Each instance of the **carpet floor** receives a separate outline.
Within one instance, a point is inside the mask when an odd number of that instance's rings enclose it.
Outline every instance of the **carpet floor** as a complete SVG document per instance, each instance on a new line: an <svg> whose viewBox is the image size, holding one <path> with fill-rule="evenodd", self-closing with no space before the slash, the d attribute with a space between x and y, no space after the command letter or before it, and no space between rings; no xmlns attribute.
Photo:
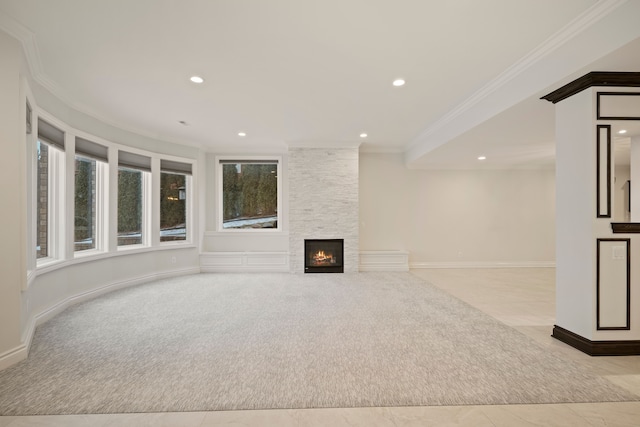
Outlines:
<svg viewBox="0 0 640 427"><path fill-rule="evenodd" d="M409 273L376 273L299 275L274 273L270 274L205 274L169 279L120 290L71 307L37 328L28 359L0 372L0 415L18 415L200 411L244 409L504 404L629 401L638 397L542 348L529 338Z"/></svg>

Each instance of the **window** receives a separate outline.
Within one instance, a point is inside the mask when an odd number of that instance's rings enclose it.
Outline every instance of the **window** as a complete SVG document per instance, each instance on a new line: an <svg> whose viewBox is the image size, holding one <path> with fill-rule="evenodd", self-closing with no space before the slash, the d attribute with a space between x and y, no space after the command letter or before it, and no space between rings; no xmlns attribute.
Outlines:
<svg viewBox="0 0 640 427"><path fill-rule="evenodd" d="M30 104L27 100L26 105L26 133L31 135L32 131L32 109Z"/></svg>
<svg viewBox="0 0 640 427"><path fill-rule="evenodd" d="M118 246L142 245L146 243L145 223L147 216L145 212L146 188L145 183L151 169L151 161L150 157L127 152L119 151L118 158Z"/></svg>
<svg viewBox="0 0 640 427"><path fill-rule="evenodd" d="M220 160L222 189L221 190L221 216L222 220L221 229L225 230L242 229L277 229L279 216L279 184L278 180L279 164L277 160Z"/></svg>
<svg viewBox="0 0 640 427"><path fill-rule="evenodd" d="M74 226L74 251L82 251L96 248L96 161L92 159L86 158L76 155L75 162L75 181Z"/></svg>
<svg viewBox="0 0 640 427"><path fill-rule="evenodd" d="M160 205L160 242L175 241L182 241L187 240L188 214L188 203L189 185L191 170L191 164L165 160L161 160Z"/></svg>
<svg viewBox="0 0 640 427"><path fill-rule="evenodd" d="M97 214L101 211L103 192L99 184L102 180L103 170L108 161L108 148L101 145L81 138L76 138L75 175L74 214L74 251L84 251L92 249L100 249L101 241L100 236L104 233L100 221L102 216Z"/></svg>
<svg viewBox="0 0 640 427"><path fill-rule="evenodd" d="M32 279L38 269L57 269L68 261L76 262L89 257L109 256L117 250L157 250L161 244L165 249L172 241L182 246L193 241L192 177L195 160L180 161L155 158L148 151L122 147L68 127L43 111L32 110L27 100L25 115L25 131L33 133L25 138L27 145L27 213L31 225L27 231L28 245L24 249L28 256L27 277Z"/></svg>
<svg viewBox="0 0 640 427"><path fill-rule="evenodd" d="M38 138L36 144L36 213L35 217L36 225L36 259L55 257L54 238L56 230L52 225L56 223L55 219L57 202L56 198L59 188L57 171L62 169L59 164L62 160L62 152L64 148L64 132L41 119L38 119Z"/></svg>
<svg viewBox="0 0 640 427"><path fill-rule="evenodd" d="M37 258L43 258L48 256L49 236L48 230L49 218L49 146L45 143L37 140L37 183L36 229L36 246Z"/></svg>

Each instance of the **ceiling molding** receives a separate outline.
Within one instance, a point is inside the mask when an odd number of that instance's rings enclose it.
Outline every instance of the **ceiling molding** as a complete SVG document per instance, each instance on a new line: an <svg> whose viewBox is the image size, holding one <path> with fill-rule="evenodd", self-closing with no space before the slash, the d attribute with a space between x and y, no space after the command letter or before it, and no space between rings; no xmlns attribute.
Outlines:
<svg viewBox="0 0 640 427"><path fill-rule="evenodd" d="M30 72L34 79L43 75L43 69L38 47L36 42L36 38L34 33L7 15L0 13L0 28L21 42Z"/></svg>
<svg viewBox="0 0 640 427"><path fill-rule="evenodd" d="M17 39L22 45L23 50L32 80L57 98L68 107L80 113L84 114L105 124L130 133L165 142L198 148L202 148L202 144L175 138L159 138L157 134L144 129L137 128L120 122L97 112L91 108L73 99L67 92L45 73L42 63L35 34L30 30L5 14L0 13L0 29Z"/></svg>
<svg viewBox="0 0 640 427"><path fill-rule="evenodd" d="M589 72L589 73L565 85L546 95L541 98L554 104L578 93L586 89L594 86L629 87L640 87L640 72Z"/></svg>
<svg viewBox="0 0 640 427"><path fill-rule="evenodd" d="M372 145L364 143L360 146L360 153L383 154L403 154L404 150L401 148L392 147L376 145Z"/></svg>
<svg viewBox="0 0 640 427"><path fill-rule="evenodd" d="M362 142L344 141L291 141L284 143L290 148L327 149L325 148L336 149L348 149L359 148Z"/></svg>
<svg viewBox="0 0 640 427"><path fill-rule="evenodd" d="M483 100L503 87L508 83L561 47L588 28L628 1L626 0L602 0L595 4L517 62L511 66L460 104L451 110L422 133L408 145L407 150L415 149L430 139L428 138L455 120ZM439 145L448 141L440 141Z"/></svg>
<svg viewBox="0 0 640 427"><path fill-rule="evenodd" d="M423 121L410 133L395 140L401 147L387 147L364 140L356 142L347 137L342 141L339 136L333 141L294 141L287 144L271 139L267 148L277 150L299 147L305 148L358 147L362 152L381 153L403 153L406 159L415 160L443 144L450 141L515 103L518 97L531 96L534 90L537 98L553 84L557 83L559 79L550 77L546 71L553 70L552 76L556 77L562 69L567 69L563 61L554 68L548 66L560 52L566 52L571 44L566 44L592 26L617 9L616 17L633 8L621 7L633 3L626 0L599 0L592 3L583 3L579 10L591 4L593 5L492 80L466 98L456 98L465 100L441 117L431 116L427 121ZM46 74L42 60L50 57L44 49L46 40L37 25L29 24L34 31L0 12L0 28L21 42L27 65L31 73L32 84L42 94L41 103L54 111L61 105L70 112L69 117L98 121L117 130L158 141L200 148L206 152L221 151L238 144L233 137L219 134L215 136L193 133L192 141L178 137L187 134L168 126L159 127L160 131L152 131L144 125L151 122L135 122L128 120L133 116L109 116L107 107L90 107L90 97L86 98L88 105L83 102L82 92L74 92L71 85L68 90ZM265 150L267 146L257 146L258 141L242 141L251 144L241 148L236 146L234 151L242 150L246 151ZM549 9L543 16L553 16L555 9ZM35 34L40 36L41 58ZM515 85L526 87L527 94L522 93ZM548 31L538 31L539 36L548 35ZM217 144L215 148L208 147L213 143ZM541 72L542 67L549 69ZM490 74L496 75L497 69ZM569 16L561 22L567 22ZM297 131L296 135L305 135ZM60 81L65 81L61 74Z"/></svg>
<svg viewBox="0 0 640 427"><path fill-rule="evenodd" d="M288 149L285 144L276 145L272 144L267 146L263 145L250 145L240 146L233 144L220 144L213 147L206 146L201 148L206 154L225 155L233 156L242 155L268 156L279 155L283 155L287 153Z"/></svg>

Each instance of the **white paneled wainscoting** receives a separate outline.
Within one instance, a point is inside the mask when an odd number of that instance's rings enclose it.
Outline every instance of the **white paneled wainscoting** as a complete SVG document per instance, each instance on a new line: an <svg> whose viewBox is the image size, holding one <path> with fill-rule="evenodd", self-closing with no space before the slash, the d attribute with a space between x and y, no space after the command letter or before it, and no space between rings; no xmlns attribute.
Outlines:
<svg viewBox="0 0 640 427"><path fill-rule="evenodd" d="M378 271L408 271L412 269L458 269L463 268L480 269L511 268L555 268L555 261L484 262L409 262L409 251L397 250L381 250L379 251L359 251L359 259L357 271L361 272ZM290 267L289 253L284 251L276 252L252 252L205 252L200 254L200 269L202 273L223 272L290 272Z"/></svg>
<svg viewBox="0 0 640 427"><path fill-rule="evenodd" d="M289 272L289 256L288 252L205 252L200 255L200 268L202 273L225 272Z"/></svg>
<svg viewBox="0 0 640 427"><path fill-rule="evenodd" d="M360 251L359 271L409 271L409 252L397 250L387 250L385 251Z"/></svg>
<svg viewBox="0 0 640 427"><path fill-rule="evenodd" d="M202 273L223 272L289 272L289 254L285 252L205 252L200 255L200 267ZM409 253L405 251L359 251L359 264L356 271L409 271Z"/></svg>

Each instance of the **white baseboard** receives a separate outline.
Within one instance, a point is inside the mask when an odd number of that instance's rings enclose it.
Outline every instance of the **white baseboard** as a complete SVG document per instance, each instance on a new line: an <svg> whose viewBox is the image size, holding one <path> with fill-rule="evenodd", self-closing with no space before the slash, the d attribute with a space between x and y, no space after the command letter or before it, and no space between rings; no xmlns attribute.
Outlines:
<svg viewBox="0 0 640 427"><path fill-rule="evenodd" d="M409 253L405 251L397 251L360 251L359 271L363 272L370 271L409 271Z"/></svg>
<svg viewBox="0 0 640 427"><path fill-rule="evenodd" d="M22 344L8 351L7 351L0 355L0 371L13 365L27 358L28 353L28 349L26 344Z"/></svg>
<svg viewBox="0 0 640 427"><path fill-rule="evenodd" d="M204 273L221 272L290 272L289 257L287 252L205 252L200 254L200 271Z"/></svg>
<svg viewBox="0 0 640 427"><path fill-rule="evenodd" d="M554 261L519 261L517 262L413 262L408 266L412 269L434 269L439 268L444 269L487 268L555 268L556 265Z"/></svg>
<svg viewBox="0 0 640 427"><path fill-rule="evenodd" d="M72 305L85 301L115 290L140 284L156 280L183 275L196 274L200 272L199 267L192 267L183 269L149 274L111 283L67 298L37 314L30 316L26 328L23 332L22 337L22 344L0 355L0 370L4 369L26 358L28 354L36 327L57 315Z"/></svg>
<svg viewBox="0 0 640 427"><path fill-rule="evenodd" d="M26 287L22 290L28 289L32 284L35 280L36 276L36 274L35 270L31 270L27 272L26 281L25 283Z"/></svg>

